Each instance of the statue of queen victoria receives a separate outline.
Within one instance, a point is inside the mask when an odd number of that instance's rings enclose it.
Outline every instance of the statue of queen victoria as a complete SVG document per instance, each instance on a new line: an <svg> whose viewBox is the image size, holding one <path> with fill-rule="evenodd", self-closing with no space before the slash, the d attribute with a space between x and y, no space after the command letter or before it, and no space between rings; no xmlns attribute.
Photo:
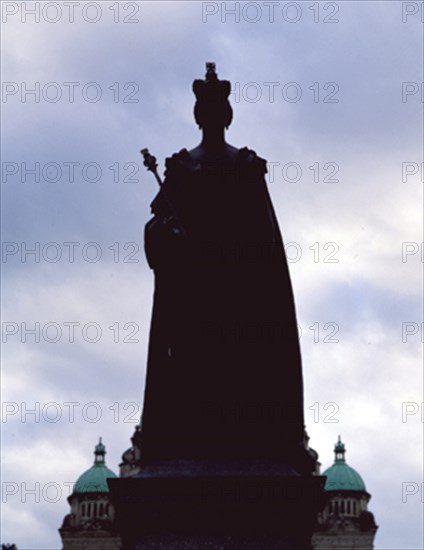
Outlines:
<svg viewBox="0 0 424 550"><path fill-rule="evenodd" d="M293 293L281 234L265 180L266 161L246 147L238 149L226 143L224 135L231 123L233 113L228 99L231 89L230 82L218 79L214 63L207 63L206 80L194 80L193 89L196 99L194 117L203 135L201 143L192 150L183 149L166 160L165 179L151 206L153 217L145 227L145 251L150 266L154 271L155 283L141 439L141 461L146 465L175 461L254 461L283 463L296 472L307 474L313 470L313 461L304 444L302 370Z"/></svg>

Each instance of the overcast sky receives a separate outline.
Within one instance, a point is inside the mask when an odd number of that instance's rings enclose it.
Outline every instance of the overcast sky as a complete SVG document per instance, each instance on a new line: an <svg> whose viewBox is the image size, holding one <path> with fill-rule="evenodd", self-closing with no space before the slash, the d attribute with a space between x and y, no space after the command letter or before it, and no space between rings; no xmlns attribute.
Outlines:
<svg viewBox="0 0 424 550"><path fill-rule="evenodd" d="M107 448L107 464L115 473L141 411L154 278L143 254L143 231L157 185L142 165L139 149L147 146L157 156L162 173L166 156L197 144L201 135L193 119L192 80L203 77L205 61L216 61L218 76L232 81L234 121L226 136L232 145L250 147L269 162L268 184L286 245L300 326L305 388L305 413L311 446L317 450L324 469L333 464L333 447L339 433L347 446L347 462L360 472L372 497L369 507L379 526L376 549L422 549L423 464L422 459L423 406L421 352L422 328L422 62L422 3L410 2L296 2L238 3L202 2L38 2L2 2L3 122L2 207L3 336L2 543L16 543L19 549L60 549L58 530L68 509L69 484L92 464L94 446L101 435Z"/></svg>

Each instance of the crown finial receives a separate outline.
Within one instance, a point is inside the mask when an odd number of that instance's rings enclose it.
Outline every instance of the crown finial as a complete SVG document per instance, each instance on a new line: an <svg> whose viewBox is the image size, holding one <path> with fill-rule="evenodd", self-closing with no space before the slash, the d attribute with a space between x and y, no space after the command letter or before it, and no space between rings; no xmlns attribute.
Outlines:
<svg viewBox="0 0 424 550"><path fill-rule="evenodd" d="M229 81L223 80L219 80L216 71L216 64L213 62L206 62L206 75L204 80L200 79L196 79L193 83L193 91L198 101L226 101L231 91L231 85Z"/></svg>
<svg viewBox="0 0 424 550"><path fill-rule="evenodd" d="M206 62L206 73L205 77L207 81L216 80L218 76L216 72L216 64L213 62Z"/></svg>

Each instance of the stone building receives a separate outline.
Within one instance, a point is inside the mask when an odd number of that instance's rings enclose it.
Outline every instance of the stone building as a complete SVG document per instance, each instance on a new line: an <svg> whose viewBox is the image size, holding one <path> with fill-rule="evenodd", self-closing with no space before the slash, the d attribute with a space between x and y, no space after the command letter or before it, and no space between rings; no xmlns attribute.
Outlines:
<svg viewBox="0 0 424 550"><path fill-rule="evenodd" d="M374 548L373 542L377 529L373 514L368 509L368 503L371 497L367 491L363 480L359 473L347 464L345 458L345 446L339 437L334 449L335 455L335 463L321 474L327 477L325 488L326 504L318 519L318 525L313 537L313 550L370 550Z"/></svg>
<svg viewBox="0 0 424 550"><path fill-rule="evenodd" d="M106 466L105 459L106 449L100 438L99 442L95 447L94 453L95 457L93 466L83 473L78 479L74 486L72 494L67 498L71 508L70 514L66 515L59 531L62 540L63 550L119 550L121 546L119 537L116 531L114 522L115 516L113 506L109 498L108 478L118 477Z"/></svg>

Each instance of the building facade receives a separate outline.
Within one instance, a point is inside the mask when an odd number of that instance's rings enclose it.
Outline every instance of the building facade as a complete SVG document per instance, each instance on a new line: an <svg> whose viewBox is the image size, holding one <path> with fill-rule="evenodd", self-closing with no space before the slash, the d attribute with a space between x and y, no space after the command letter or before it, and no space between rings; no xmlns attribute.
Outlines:
<svg viewBox="0 0 424 550"><path fill-rule="evenodd" d="M109 498L109 489L107 483L108 478L117 477L114 472L107 467L105 461L106 449L100 438L99 442L96 446L94 451L95 457L93 466L83 473L78 479L74 486L72 494L68 498L71 509L69 514L65 516L63 523L59 531L62 540L63 550L119 550L121 546L119 537L115 527L115 515L113 505Z"/></svg>
<svg viewBox="0 0 424 550"><path fill-rule="evenodd" d="M339 437L334 449L335 457L334 464L321 474L327 477L325 488L326 503L324 508L318 517L317 528L313 537L313 550L370 550L374 548L374 540L377 529L373 514L368 509L368 503L371 497L367 491L363 480L359 473L347 464L345 458L346 448Z"/></svg>

